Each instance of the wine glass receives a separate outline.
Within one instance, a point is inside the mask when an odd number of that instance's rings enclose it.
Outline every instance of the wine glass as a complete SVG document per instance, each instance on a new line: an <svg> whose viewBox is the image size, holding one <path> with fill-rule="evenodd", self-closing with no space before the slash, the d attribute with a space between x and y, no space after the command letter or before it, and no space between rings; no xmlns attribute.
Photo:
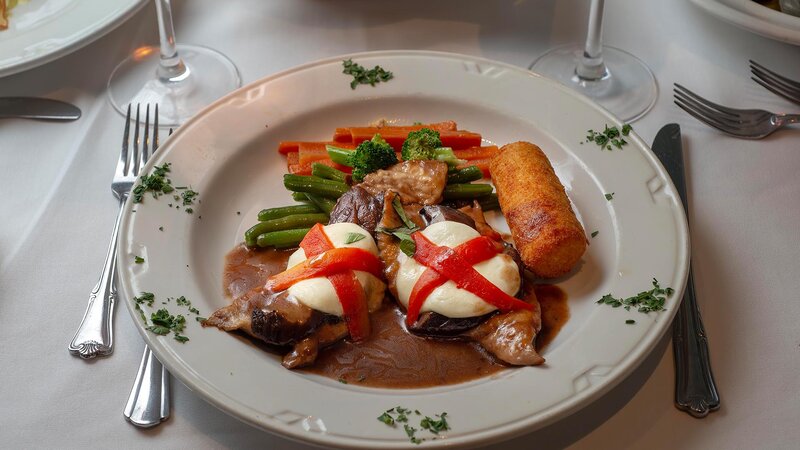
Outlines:
<svg viewBox="0 0 800 450"><path fill-rule="evenodd" d="M203 46L176 44L170 0L155 0L160 41L160 47L146 46L138 48L115 68L108 82L108 94L111 104L123 115L130 103L159 103L159 122L166 126L178 126L205 106L229 92L241 86L241 78L237 68L229 58L214 50Z"/></svg>
<svg viewBox="0 0 800 450"><path fill-rule="evenodd" d="M657 96L657 84L651 71L642 61L633 55L617 48L602 45L602 27L604 0L592 0L591 4L586 41L583 47L573 44L555 48L542 55L531 64L530 69L542 75L555 80L589 97L625 122L633 121L641 117L653 107Z"/></svg>

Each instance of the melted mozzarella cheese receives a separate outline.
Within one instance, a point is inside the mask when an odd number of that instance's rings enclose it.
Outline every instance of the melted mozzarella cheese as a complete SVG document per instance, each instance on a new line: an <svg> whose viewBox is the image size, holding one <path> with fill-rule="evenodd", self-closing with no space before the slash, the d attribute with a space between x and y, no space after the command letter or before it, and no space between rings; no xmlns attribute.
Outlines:
<svg viewBox="0 0 800 450"><path fill-rule="evenodd" d="M326 277L317 277L297 282L288 289L289 295L310 308L329 314L342 317L343 312L342 307L332 283ZM332 244L337 248L350 247L363 249L377 256L378 250L374 240L368 231L355 224L349 223L339 223L324 226L324 230ZM369 311L373 311L379 308L384 295L385 285L381 280L369 273L355 270L356 277L363 288L367 298ZM307 259L305 252L301 247L289 257L287 269L299 264ZM350 243L345 243L351 232L365 236L363 239Z"/></svg>
<svg viewBox="0 0 800 450"><path fill-rule="evenodd" d="M480 316L496 310L494 306L486 302L477 296L463 289L459 289L453 281L448 281L432 291L423 304L420 312L431 311L452 318L460 318ZM489 281L506 293L513 296L518 292L521 282L518 267L510 256L502 253L487 260L474 265L474 269ZM480 236L476 230L462 223L450 221L436 222L423 230L422 234L435 244L453 248L463 243ZM426 268L401 252L398 257L400 264L397 276L397 289L400 302L407 307L412 289Z"/></svg>

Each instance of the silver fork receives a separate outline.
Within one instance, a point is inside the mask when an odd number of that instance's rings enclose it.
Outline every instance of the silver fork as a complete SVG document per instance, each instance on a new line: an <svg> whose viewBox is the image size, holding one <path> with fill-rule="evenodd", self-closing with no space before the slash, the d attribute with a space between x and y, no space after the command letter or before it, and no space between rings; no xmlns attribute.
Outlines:
<svg viewBox="0 0 800 450"><path fill-rule="evenodd" d="M128 197L136 177L148 158L147 146L152 143L153 150L157 147L158 137L158 105L155 106L155 120L152 141L149 129L149 120L150 108L148 104L146 111L144 132L140 139L140 106L136 107L136 123L132 151L129 151L129 141L131 118L131 107L129 104L121 151L111 186L113 194L119 201L120 209L113 230L111 240L100 279L90 294L86 311L78 329L68 347L70 353L85 359L110 355L113 351L113 322L114 306L117 295L115 276L117 245L117 237L124 204Z"/></svg>
<svg viewBox="0 0 800 450"><path fill-rule="evenodd" d="M800 104L800 82L787 78L775 72L752 60L749 60L751 72L754 76L750 78L770 91L795 103Z"/></svg>
<svg viewBox="0 0 800 450"><path fill-rule="evenodd" d="M674 93L675 103L689 114L701 121L728 134L741 138L752 139L761 139L771 134L778 129L790 124L800 122L800 115L794 114L776 114L765 110L755 109L736 109L727 107L711 102L676 83L674 87Z"/></svg>

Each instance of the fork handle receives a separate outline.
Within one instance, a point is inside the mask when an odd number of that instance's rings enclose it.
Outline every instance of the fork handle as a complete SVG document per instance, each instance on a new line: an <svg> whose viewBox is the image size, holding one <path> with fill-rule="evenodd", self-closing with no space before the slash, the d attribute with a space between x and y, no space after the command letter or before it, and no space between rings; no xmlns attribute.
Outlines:
<svg viewBox="0 0 800 450"><path fill-rule="evenodd" d="M676 380L675 397L675 404L678 409L685 411L694 417L699 418L705 417L709 412L718 409L720 405L720 400L711 369L707 339L696 300L692 273L690 269L686 290L673 324L673 348Z"/></svg>
<svg viewBox="0 0 800 450"><path fill-rule="evenodd" d="M78 329L68 347L70 353L85 359L89 359L99 356L109 356L113 351L113 322L114 306L117 296L115 273L117 246L117 236L124 209L123 206L128 196L127 194L120 196L120 208L114 226L110 243L101 276L90 294L86 311Z"/></svg>
<svg viewBox="0 0 800 450"><path fill-rule="evenodd" d="M790 124L799 123L800 121L800 114L776 114L776 125L781 126Z"/></svg>
<svg viewBox="0 0 800 450"><path fill-rule="evenodd" d="M154 426L165 420L169 417L170 406L169 399L169 373L148 347L145 347L138 372L124 411L125 418L135 426L146 428Z"/></svg>

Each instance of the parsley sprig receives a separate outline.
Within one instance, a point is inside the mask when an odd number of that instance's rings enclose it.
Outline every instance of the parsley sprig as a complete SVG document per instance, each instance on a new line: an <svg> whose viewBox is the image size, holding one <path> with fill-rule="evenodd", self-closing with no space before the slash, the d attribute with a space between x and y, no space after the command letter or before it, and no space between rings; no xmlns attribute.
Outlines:
<svg viewBox="0 0 800 450"><path fill-rule="evenodd" d="M638 312L645 313L663 311L666 298L670 297L675 292L671 287L661 288L656 278L652 279L653 289L647 291L643 291L631 297L625 298L616 298L609 294L605 295L595 303L609 305L615 308L622 306L626 310L636 307Z"/></svg>
<svg viewBox="0 0 800 450"><path fill-rule="evenodd" d="M615 126L609 127L606 124L603 131L596 131L592 129L588 130L585 143L594 143L602 149L613 150L613 147L620 149L629 143L624 138L624 136L628 136L633 127L628 124L624 124L621 129Z"/></svg>
<svg viewBox="0 0 800 450"><path fill-rule="evenodd" d="M434 418L427 416L423 416L419 423L419 428L413 427L409 422L409 417L412 413L410 409L397 406L386 411L376 418L377 420L389 426L393 427L397 424L402 423L404 430L410 441L415 444L420 444L427 439L418 437L416 433L423 430L426 430L433 434L438 436L440 432L446 431L451 429L449 424L446 419L447 413L436 414ZM417 416L422 416L419 410L415 410L412 412ZM436 437L431 438L436 440Z"/></svg>
<svg viewBox="0 0 800 450"><path fill-rule="evenodd" d="M343 61L343 73L347 75L351 75L353 79L350 84L351 89L355 89L359 84L370 85L374 87L377 83L385 82L393 78L393 73L384 69L377 65L373 68L368 70L359 64L354 62L350 59Z"/></svg>

